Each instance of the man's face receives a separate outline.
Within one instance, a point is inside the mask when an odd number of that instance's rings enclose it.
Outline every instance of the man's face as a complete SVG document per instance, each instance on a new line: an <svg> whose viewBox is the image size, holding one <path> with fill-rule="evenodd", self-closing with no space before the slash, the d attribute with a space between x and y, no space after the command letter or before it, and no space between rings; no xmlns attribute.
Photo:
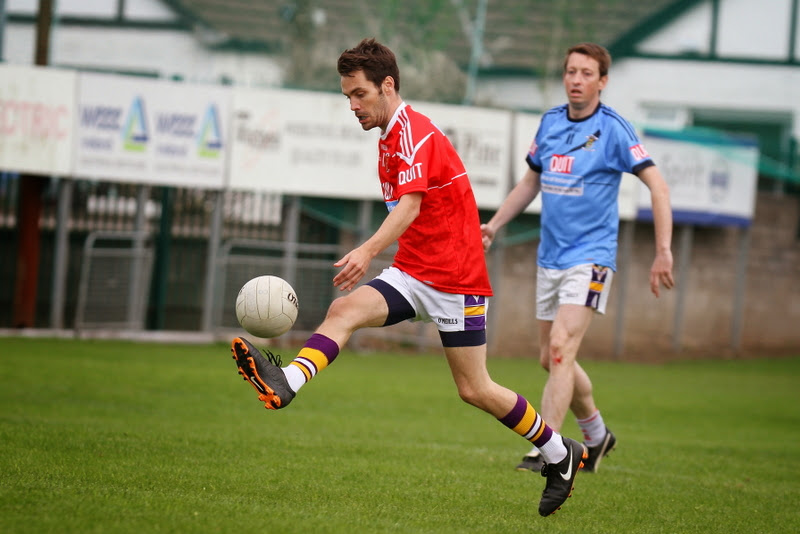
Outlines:
<svg viewBox="0 0 800 534"><path fill-rule="evenodd" d="M355 114L362 128L366 131L379 126L384 131L391 118L389 111L389 104L383 87L392 80L388 77L379 88L367 79L362 69L351 74L350 76L341 76L341 84L342 92L349 100L350 108Z"/></svg>
<svg viewBox="0 0 800 534"><path fill-rule="evenodd" d="M607 76L600 77L598 61L586 55L574 52L569 56L563 77L563 81L570 107L577 110L582 110L588 108L594 109L598 104L600 97L600 91L606 86Z"/></svg>

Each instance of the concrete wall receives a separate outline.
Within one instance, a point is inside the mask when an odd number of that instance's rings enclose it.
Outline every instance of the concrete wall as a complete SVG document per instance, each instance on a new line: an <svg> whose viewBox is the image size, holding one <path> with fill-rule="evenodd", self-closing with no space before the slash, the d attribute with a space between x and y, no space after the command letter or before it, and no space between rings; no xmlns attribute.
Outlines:
<svg viewBox="0 0 800 534"><path fill-rule="evenodd" d="M694 228L690 262L686 278L676 280L686 291L681 324L676 326L676 311L679 301L677 289L664 293L658 300L650 293L648 280L654 245L652 224L639 223L635 226L633 253L628 272L621 267L616 277L607 315L595 317L582 345L579 357L591 359L620 359L643 361L659 361L697 356L726 357L768 352L800 353L800 250L797 227L800 222L800 202L798 198L761 193L758 199L745 280L737 280L736 274L740 253L740 230L731 228ZM538 325L535 319L535 266L537 241L507 248L502 254L501 277L494 279L496 295L491 304L490 352L497 356L538 356ZM736 287L745 283L745 295L740 350L732 349L732 332ZM624 343L621 355L615 354L615 333L620 311L619 290L623 282L628 284L624 315ZM681 261L680 250L681 228L675 228L673 246L676 274ZM676 333L680 336L680 347L675 351Z"/></svg>

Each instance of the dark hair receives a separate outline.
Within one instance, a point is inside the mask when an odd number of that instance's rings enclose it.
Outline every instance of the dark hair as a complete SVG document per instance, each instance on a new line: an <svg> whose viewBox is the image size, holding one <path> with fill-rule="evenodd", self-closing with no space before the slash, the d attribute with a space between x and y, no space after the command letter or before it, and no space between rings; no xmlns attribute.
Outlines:
<svg viewBox="0 0 800 534"><path fill-rule="evenodd" d="M564 60L564 71L566 71L569 56L573 53L580 53L594 59L598 62L600 77L607 76L611 63L611 56L607 49L600 45L588 42L585 42L574 45L567 50Z"/></svg>
<svg viewBox="0 0 800 534"><path fill-rule="evenodd" d="M394 88L399 94L400 86L399 70L394 53L387 47L379 43L373 37L361 41L356 47L344 51L339 57L337 67L338 73L342 76L349 76L356 71L363 70L365 78L379 87L387 76L391 76L394 80Z"/></svg>

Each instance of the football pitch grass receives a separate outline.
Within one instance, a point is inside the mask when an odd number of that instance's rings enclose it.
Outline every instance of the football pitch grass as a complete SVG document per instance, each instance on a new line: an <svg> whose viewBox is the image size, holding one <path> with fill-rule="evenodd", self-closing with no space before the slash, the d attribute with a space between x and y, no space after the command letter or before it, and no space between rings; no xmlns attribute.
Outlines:
<svg viewBox="0 0 800 534"><path fill-rule="evenodd" d="M544 480L539 474L514 471L528 444L493 418L459 400L443 355L341 354L337 361L306 386L286 410L267 412L237 373L227 345L191 346L109 341L0 338L0 533L475 533L800 533L800 358L680 362L659 365L606 362L583 362L595 382L596 398L619 443L596 474L578 474L572 498L553 516L541 518L536 511ZM492 358L488 364L494 380L522 393L538 408L545 374L533 360ZM578 427L569 415L562 433L579 439Z"/></svg>

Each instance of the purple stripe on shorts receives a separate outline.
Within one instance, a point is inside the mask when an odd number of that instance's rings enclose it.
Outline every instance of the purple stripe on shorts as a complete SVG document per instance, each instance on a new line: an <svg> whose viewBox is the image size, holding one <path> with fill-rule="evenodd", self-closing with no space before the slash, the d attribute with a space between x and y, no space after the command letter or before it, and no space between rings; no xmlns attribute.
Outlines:
<svg viewBox="0 0 800 534"><path fill-rule="evenodd" d="M485 313L481 315L465 315L464 331L477 330L484 330L486 327ZM464 295L464 308L480 306L485 306L487 297L478 295Z"/></svg>
<svg viewBox="0 0 800 534"><path fill-rule="evenodd" d="M484 305L486 301L486 297L478 295L464 295L464 303L465 307L470 306Z"/></svg>
<svg viewBox="0 0 800 534"><path fill-rule="evenodd" d="M517 393L517 401L513 409L505 416L498 420L506 426L512 429L518 425L526 413L528 403L526 399Z"/></svg>
<svg viewBox="0 0 800 534"><path fill-rule="evenodd" d="M608 268L596 265L592 265L592 276L591 285L600 285L601 289L604 285L607 277ZM591 287L590 288L587 294L586 306L595 309L599 309L600 298L602 289L598 290Z"/></svg>
<svg viewBox="0 0 800 534"><path fill-rule="evenodd" d="M338 344L329 338L321 334L315 333L307 340L304 346L309 348L318 350L325 355L329 363L333 362L337 356L340 350Z"/></svg>
<svg viewBox="0 0 800 534"><path fill-rule="evenodd" d="M481 315L482 316L466 316L465 318L464 331L477 330L484 330L486 327L486 321L485 316Z"/></svg>

